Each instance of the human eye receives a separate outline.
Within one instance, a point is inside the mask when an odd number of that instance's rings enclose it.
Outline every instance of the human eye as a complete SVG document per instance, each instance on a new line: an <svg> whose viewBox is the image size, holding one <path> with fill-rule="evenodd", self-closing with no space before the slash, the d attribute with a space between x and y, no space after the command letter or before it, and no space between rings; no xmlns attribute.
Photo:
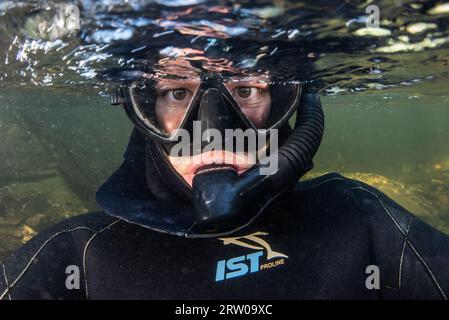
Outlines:
<svg viewBox="0 0 449 320"><path fill-rule="evenodd" d="M188 106L191 100L193 93L189 89L181 87L175 87L173 88L163 88L157 91L157 99L161 102L168 107L175 107L184 108Z"/></svg>
<svg viewBox="0 0 449 320"><path fill-rule="evenodd" d="M188 96L189 95L189 91L187 89L183 88L177 88L175 89L169 90L165 93L169 96L169 98L175 101L181 101L185 100Z"/></svg>
<svg viewBox="0 0 449 320"><path fill-rule="evenodd" d="M259 105L263 102L267 95L266 89L259 87L255 87L249 86L243 85L245 86L239 86L234 88L232 93L233 93L234 98L239 105L244 108L247 107L255 107Z"/></svg>
<svg viewBox="0 0 449 320"><path fill-rule="evenodd" d="M255 88L254 88L243 86L239 87L237 87L234 91L234 95L237 95L239 98L244 99L250 98L253 94L254 95Z"/></svg>

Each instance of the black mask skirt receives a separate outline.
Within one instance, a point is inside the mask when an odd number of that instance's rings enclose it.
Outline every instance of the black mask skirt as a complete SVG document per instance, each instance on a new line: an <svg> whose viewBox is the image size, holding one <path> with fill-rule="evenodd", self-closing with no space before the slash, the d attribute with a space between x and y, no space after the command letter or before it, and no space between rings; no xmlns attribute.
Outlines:
<svg viewBox="0 0 449 320"><path fill-rule="evenodd" d="M277 87L277 94L272 92L272 98L276 98L278 105L269 117L267 127L279 129L279 147L276 151L278 158L278 169L273 175L260 175L260 168L257 164L240 175L234 170L224 167L219 167L195 174L191 188L168 162L167 153L173 145L173 140L156 125L151 107L145 104L151 104L152 92L143 92L133 84L124 84L111 99L116 104L122 103L128 115L137 127L133 132L121 166L98 190L96 196L97 203L108 214L153 230L186 237L212 237L228 235L246 226L259 216L269 204L287 190L296 184L300 177L312 168L312 159L318 149L324 129L324 117L318 95L312 94L301 94L300 87L296 86L296 96L281 91L283 87ZM179 126L189 130L189 123L195 120L200 121L207 128L215 128L219 130L240 128L257 130L239 110L236 104L219 82L203 81L192 98L192 102ZM296 111L296 121L294 128L290 128L287 121ZM145 86L145 90L151 90L151 86ZM280 109L282 114L274 112ZM287 102L281 97L287 97Z"/></svg>

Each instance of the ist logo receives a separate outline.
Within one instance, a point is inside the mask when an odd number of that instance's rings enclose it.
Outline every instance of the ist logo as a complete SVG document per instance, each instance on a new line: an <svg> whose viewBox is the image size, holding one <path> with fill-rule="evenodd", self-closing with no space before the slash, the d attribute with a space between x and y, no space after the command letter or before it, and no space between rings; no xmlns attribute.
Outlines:
<svg viewBox="0 0 449 320"><path fill-rule="evenodd" d="M259 251L224 260L221 260L217 262L216 274L215 281L220 281L237 277L243 276L249 273L254 273L259 271L276 267L285 263L285 260L288 256L279 252L273 251L267 241L263 240L258 236L264 236L269 234L265 232L256 232L247 236L224 238L219 238L225 246L231 244ZM264 259L263 257L266 251L266 256ZM273 261L270 260L277 258L279 258ZM261 262L262 259L266 260Z"/></svg>

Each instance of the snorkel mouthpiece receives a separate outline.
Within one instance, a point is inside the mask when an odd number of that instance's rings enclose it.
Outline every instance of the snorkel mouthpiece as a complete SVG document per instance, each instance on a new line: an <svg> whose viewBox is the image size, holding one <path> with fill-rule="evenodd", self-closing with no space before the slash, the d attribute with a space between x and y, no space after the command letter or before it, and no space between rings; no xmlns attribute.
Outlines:
<svg viewBox="0 0 449 320"><path fill-rule="evenodd" d="M194 177L193 182L193 192L194 206L197 217L197 222L196 229L201 233L214 233L226 226L237 223L239 219L239 212L242 212L242 202L239 196L238 175L236 171L230 168L224 169L213 169L210 171L197 173Z"/></svg>
<svg viewBox="0 0 449 320"><path fill-rule="evenodd" d="M236 170L232 168L225 168L218 166L215 168L208 169L198 173L194 176L192 188L193 190L193 201L197 219L195 228L195 232L203 234L218 233L228 232L241 226L248 223L251 219L254 213L248 206L250 204L251 195L255 189L259 189L263 185L259 183L261 179L258 168L254 167L239 176ZM252 205L257 207L257 203Z"/></svg>

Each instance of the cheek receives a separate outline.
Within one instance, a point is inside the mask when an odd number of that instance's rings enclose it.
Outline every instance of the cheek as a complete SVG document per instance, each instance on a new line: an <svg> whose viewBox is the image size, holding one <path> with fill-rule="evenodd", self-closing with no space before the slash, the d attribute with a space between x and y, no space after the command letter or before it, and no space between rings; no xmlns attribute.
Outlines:
<svg viewBox="0 0 449 320"><path fill-rule="evenodd" d="M165 104L158 99L156 102L155 112L157 121L162 129L166 132L170 134L177 129L182 120L184 113L176 109L165 106Z"/></svg>
<svg viewBox="0 0 449 320"><path fill-rule="evenodd" d="M255 107L241 108L244 113L248 118L253 123L256 128L262 128L267 120L270 114L271 108L271 96L268 94L263 100L257 107Z"/></svg>

